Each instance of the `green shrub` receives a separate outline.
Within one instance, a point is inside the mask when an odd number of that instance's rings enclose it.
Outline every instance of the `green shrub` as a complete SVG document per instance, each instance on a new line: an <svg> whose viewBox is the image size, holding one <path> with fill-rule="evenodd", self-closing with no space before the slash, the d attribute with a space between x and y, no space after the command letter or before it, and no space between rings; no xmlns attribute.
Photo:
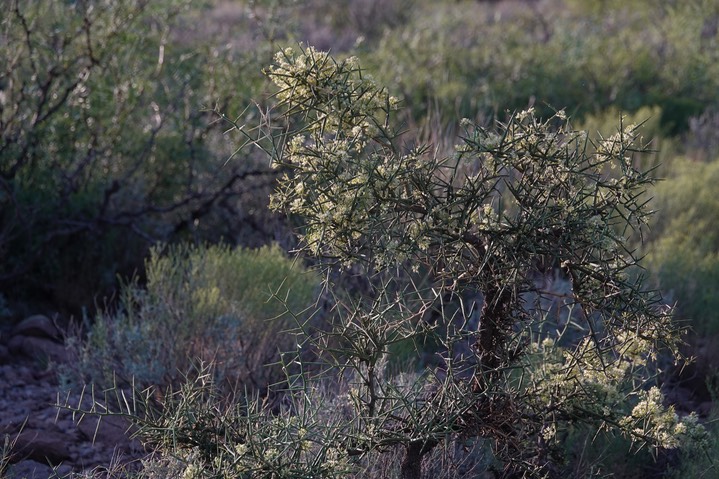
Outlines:
<svg viewBox="0 0 719 479"><path fill-rule="evenodd" d="M76 339L75 345L78 356L77 369L66 373L100 385L109 386L115 382L148 386L175 384L196 360L214 363L214 371L219 379L239 383L250 388L262 388L279 379L277 368L265 368L267 364L279 361L279 353L293 346L293 336L286 331L294 327L292 317L283 314L288 310L299 313L311 306L317 291L318 279L299 265L292 262L276 246L250 250L218 246L167 246L165 253L155 247L147 264L147 285L143 288L132 282L123 288L121 306L115 314L105 313L96 318L84 342Z"/></svg>
<svg viewBox="0 0 719 479"><path fill-rule="evenodd" d="M193 15L186 0L81 2L9 1L0 23L0 187L0 287L14 297L50 302L52 307L75 313L114 290L118 274L128 276L140 268L152 242L182 239L203 240L234 239L248 228L239 222L244 217L262 216L262 193L256 199L240 198L249 191L260 191L273 173L251 161L224 166L231 151L220 143L223 132L211 112L203 109L217 105L230 109L249 100L248 92L262 87L255 49L239 54L207 42L188 45L172 39L191 33L185 23Z"/></svg>
<svg viewBox="0 0 719 479"><path fill-rule="evenodd" d="M716 29L711 29L719 7L714 0L693 0L676 4L658 5L652 2L576 2L568 8L561 2L544 2L530 8L496 6L488 2L424 2L416 7L409 21L386 32L377 48L366 53L372 68L381 81L400 93L417 118L438 111L447 125L456 116L472 117L493 114L501 117L504 111L522 109L533 103L539 114L545 116L564 106L575 119L613 107L632 113L642 107L659 106L662 111L661 122L668 132L674 134L687 128L689 119L717 102Z"/></svg>
<svg viewBox="0 0 719 479"><path fill-rule="evenodd" d="M281 359L285 376L280 403L262 404L256 396L229 404L217 395L206 370L192 374L177 393L166 396L161 409L139 414L120 402L120 411L134 416L141 435L184 464L187 477L333 477L367 469L366 460L384 461L403 479L421 477L432 454L474 440L477 471L492 469L507 476L558 477L564 462L562 440L578 427L621 434L639 446L670 449L701 442L705 433L695 414L681 418L667 405L654 381L660 347L676 353L678 336L668 309L631 272L639 266L625 235L643 227L648 212L641 194L654 180L635 166L634 154L644 151L631 124L588 148L587 134L572 129L562 112L543 122L530 109L491 129L462 120L463 140L452 157L436 157L428 147L406 150L397 144L393 115L398 101L363 73L355 57L338 62L328 54L309 48L281 50L267 73L278 88L281 127L270 122L267 132L282 149L267 149L276 167L285 170L270 205L300 219L300 249L319 258L326 289L333 294L332 323L321 333L301 325L296 347ZM428 335L440 345L439 366L403 372L387 356ZM551 315L539 303L554 296L539 278L558 268L571 283L561 299L572 315ZM368 278L366 294L359 298L339 288L334 268L350 266ZM215 292L200 282L179 311L213 311ZM167 279L179 273L158 263L157 272ZM457 307L452 302L473 296L473 307ZM607 168L622 172L613 177L605 174ZM425 319L429 311L439 312L432 321ZM161 295L176 297L176 287Z"/></svg>
<svg viewBox="0 0 719 479"><path fill-rule="evenodd" d="M647 268L654 274L660 288L666 292L670 298L677 302L677 310L680 317L690 319L695 330L701 333L716 333L719 329L719 298L716 293L719 282L719 199L716 194L716 186L719 181L719 161L704 163L687 160L676 160L670 179L659 184L654 191L655 198L652 205L658 212L652 231L653 241L648 245Z"/></svg>

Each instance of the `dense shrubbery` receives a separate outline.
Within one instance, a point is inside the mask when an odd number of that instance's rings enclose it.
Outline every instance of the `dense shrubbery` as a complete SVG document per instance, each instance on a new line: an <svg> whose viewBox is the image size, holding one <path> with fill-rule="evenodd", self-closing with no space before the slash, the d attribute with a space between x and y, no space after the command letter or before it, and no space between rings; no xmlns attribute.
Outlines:
<svg viewBox="0 0 719 479"><path fill-rule="evenodd" d="M591 2L575 2L569 7L556 1L531 8L523 4L494 9L481 2L461 2L460 6L445 2L425 2L406 25L386 32L379 46L367 56L381 80L399 89L416 115L427 115L429 109L439 109L448 123L456 116L473 117L478 114L501 114L506 110L522 109L533 102L541 115L551 114L553 109L566 107L573 117L580 118L587 113L597 113L610 106L626 111L635 111L643 106L659 106L662 110L662 124L672 131L685 130L690 116L699 114L708 106L717 104L716 18L719 13L716 1L695 1L658 5L654 2L596 2L596 10Z"/></svg>
<svg viewBox="0 0 719 479"><path fill-rule="evenodd" d="M484 118L534 103L540 115L566 105L576 122L587 116L611 118L605 111L648 113L659 119L662 138L698 122L689 120L716 105L716 3L704 0L657 6L650 2L634 2L630 7L619 2L547 4L524 8L475 2L417 2L410 10L404 0L364 0L346 11L320 0L284 4L275 0L254 1L212 14L209 6L173 0L152 3L117 0L100 4L12 1L4 21L2 56L6 67L0 74L1 134L0 250L6 259L0 269L0 286L14 305L21 295L78 311L112 291L118 273L127 276L139 269L152 241L220 239L256 245L275 232L267 223L261 199L268 190L264 171L250 162L224 162L231 153L220 138L221 127L203 107L234 112L265 88L258 72L279 43L307 37L335 50L361 49L374 74L401 96L412 122L439 116L432 140L438 144L453 136L454 117ZM670 141L658 141L666 164ZM371 11L382 10L381 22L368 22Z"/></svg>
<svg viewBox="0 0 719 479"><path fill-rule="evenodd" d="M3 15L0 48L0 180L0 286L13 298L25 296L76 312L113 290L118 272L126 276L140 269L151 242L181 239L241 240L253 217L264 206L245 193L253 189L256 198L273 176L253 162L224 163L230 153L221 140L222 128L213 124L213 114L202 107L228 107L249 102L249 92L262 91L254 52L240 58L209 43L185 45L176 38L189 33L183 23L189 14L190 2L113 0L106 2L9 2ZM264 219L254 221L265 238Z"/></svg>

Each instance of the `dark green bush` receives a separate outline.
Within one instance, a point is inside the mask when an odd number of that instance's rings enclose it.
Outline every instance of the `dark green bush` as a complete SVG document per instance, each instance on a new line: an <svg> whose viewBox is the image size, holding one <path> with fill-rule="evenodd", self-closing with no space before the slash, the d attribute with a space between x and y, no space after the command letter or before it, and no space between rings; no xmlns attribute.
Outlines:
<svg viewBox="0 0 719 479"><path fill-rule="evenodd" d="M233 104L247 104L249 91L261 89L256 56L262 51L233 52L208 42L187 44L177 40L193 32L187 25L198 5L182 0L148 2L137 0L113 0L105 2L59 2L43 0L7 2L3 16L0 46L0 248L0 287L10 297L26 297L75 312L114 289L117 274L129 275L140 268L151 243L179 239L246 240L248 225L241 220L255 218L255 225L270 227L262 212L262 190L274 175L251 161L225 164L231 152L221 144L222 126L214 123L214 113L202 109L218 106L234 110ZM259 244L270 234L261 230ZM246 192L255 190L249 201Z"/></svg>

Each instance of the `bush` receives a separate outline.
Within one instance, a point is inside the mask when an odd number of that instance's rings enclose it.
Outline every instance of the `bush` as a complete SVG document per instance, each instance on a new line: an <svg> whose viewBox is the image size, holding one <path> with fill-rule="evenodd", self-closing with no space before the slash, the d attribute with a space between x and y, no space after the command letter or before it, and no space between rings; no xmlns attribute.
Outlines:
<svg viewBox="0 0 719 479"><path fill-rule="evenodd" d="M654 191L655 200L652 206L659 211L651 233L653 239L648 248L647 263L649 270L653 272L660 288L667 292L668 297L677 302L677 310L680 317L690 319L695 330L702 334L719 332L719 299L715 293L719 284L719 232L716 227L719 221L719 200L716 195L716 185L719 180L719 161L704 163L687 160L677 160L672 171L672 179L659 184Z"/></svg>
<svg viewBox="0 0 719 479"><path fill-rule="evenodd" d="M669 312L633 273L639 265L624 237L643 225L648 213L641 194L654 180L634 167L636 154L644 150L630 124L589 147L587 134L571 129L562 111L544 122L526 110L490 130L463 120L464 137L453 157L437 158L427 146L404 151L399 145L392 117L398 101L362 72L355 57L340 61L311 48L281 50L267 73L277 87L281 125L267 124L266 136L284 148L267 150L283 174L270 205L300 219L301 250L318 258L328 292L334 293L331 328L319 333L301 325L296 351L285 356L282 401L268 405L251 396L233 405L219 399L206 371L195 373L177 393L165 398L162 409L134 415L142 435L185 464L186 477L338 477L364 468L367 460L395 462L399 478L420 478L431 454L473 441L477 466L506 475L560 477L563 465L562 439L578 427L620 433L637 444L669 449L703 440L704 430L694 414L682 419L666 405L654 381L660 347L676 353L678 335ZM393 346L429 336L441 345L437 366L403 371L388 367ZM350 265L368 278L368 292L361 297L340 289L332 270ZM542 307L543 300L557 299L544 278L559 271L571 284L560 298L571 314L555 316ZM622 173L610 178L603 171L614 168ZM300 352L309 349L317 354L309 359Z"/></svg>
<svg viewBox="0 0 719 479"><path fill-rule="evenodd" d="M292 317L284 314L288 309L298 314L311 306L317 291L318 279L290 260L275 246L254 250L237 249L221 246L178 246L154 249L147 263L147 285L145 289L132 282L123 288L120 308L115 314L105 313L97 316L84 342L77 338L74 343L78 358L74 371L65 371L66 377L77 382L78 378L107 388L113 385L160 386L175 385L197 360L214 364L215 379L242 385L251 389L263 389L282 378L280 370L265 366L280 361L279 352L289 349L294 344L293 336L287 332L294 324Z"/></svg>
<svg viewBox="0 0 719 479"><path fill-rule="evenodd" d="M249 101L247 93L263 82L253 53L238 55L208 43L185 45L172 39L183 35L190 2L175 0L152 2L136 0L113 0L105 2L60 2L40 0L8 2L2 19L0 47L0 185L0 285L9 298L31 299L74 314L115 289L118 274L128 276L140 269L151 243L185 238L194 240L245 239L252 219L259 228L270 224L263 213L262 194L247 195L248 191L262 191L274 175L252 161L224 166L231 152L221 144L222 130L211 111L203 110L218 105L225 109Z"/></svg>
<svg viewBox="0 0 719 479"><path fill-rule="evenodd" d="M512 111L534 105L539 115L547 116L567 104L574 118L581 120L584 115L600 112L611 106L632 113L643 107L660 106L662 126L671 134L686 130L689 120L717 102L716 28L711 29L718 13L716 1L693 0L670 5L651 2L570 2L543 2L513 9L510 1L495 5L482 2L424 2L416 7L409 21L385 33L377 48L366 53L372 69L381 81L397 88L417 119L438 110L447 125L457 116L471 117L493 115L501 117L506 108Z"/></svg>

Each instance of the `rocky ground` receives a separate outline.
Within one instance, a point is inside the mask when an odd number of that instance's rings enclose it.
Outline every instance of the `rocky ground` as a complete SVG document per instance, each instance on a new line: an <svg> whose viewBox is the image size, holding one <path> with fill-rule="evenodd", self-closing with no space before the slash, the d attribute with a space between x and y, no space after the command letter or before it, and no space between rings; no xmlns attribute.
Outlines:
<svg viewBox="0 0 719 479"><path fill-rule="evenodd" d="M72 411L57 407L58 403L89 407L89 397L82 401L78 392L62 396L54 365L69 361L62 339L63 335L57 326L46 316L36 315L27 318L10 330L0 332L0 460L4 458L6 463L0 462L0 479L44 479L54 477L69 477L100 478L117 476L105 473L108 467L119 464L139 465L139 460L147 454L137 440L131 440L127 432L128 424L117 418L105 418L98 423L97 417L73 415ZM706 360L719 352L719 339L711 340L704 339L695 341L700 358L691 365L677 371L665 381L663 388L669 402L673 403L680 414L696 411L705 419L712 413L716 404L705 385L708 370L716 371L719 358L714 362Z"/></svg>
<svg viewBox="0 0 719 479"><path fill-rule="evenodd" d="M10 459L4 471L0 470L0 477L11 479L45 479L51 477L66 477L76 473L88 476L90 471L99 474L112 463L135 461L144 455L141 445L127 436L127 424L115 418L99 421L94 417L86 416L79 421L80 416L56 406L59 402L77 405L80 400L79 393L58 397L59 385L52 365L67 360L61 333L49 318L39 315L30 317L0 336L0 439L0 447L4 444L5 458Z"/></svg>

